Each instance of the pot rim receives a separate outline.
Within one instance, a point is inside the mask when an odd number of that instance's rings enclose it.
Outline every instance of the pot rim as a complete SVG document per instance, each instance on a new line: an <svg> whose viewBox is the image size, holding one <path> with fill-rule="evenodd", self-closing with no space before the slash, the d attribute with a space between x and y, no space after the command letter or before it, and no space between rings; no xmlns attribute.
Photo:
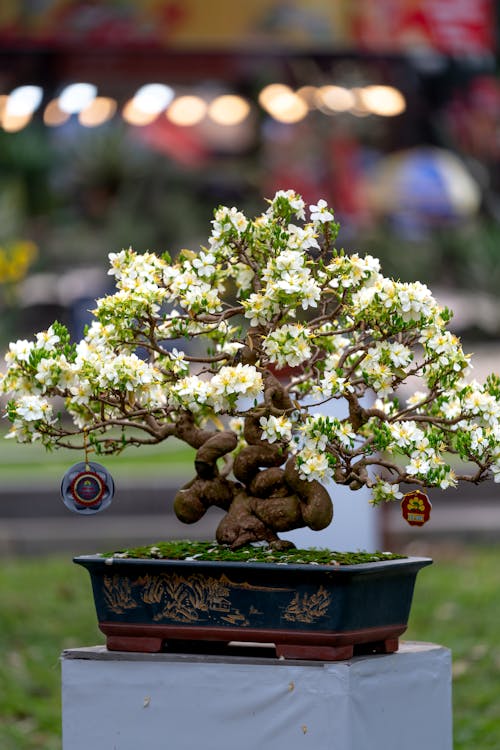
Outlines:
<svg viewBox="0 0 500 750"><path fill-rule="evenodd" d="M206 568L216 570L222 568L237 570L244 570L250 567L255 570L272 571L287 569L294 571L325 572L337 574L358 573L372 573L400 567L417 570L433 563L433 558L412 556L397 559L373 561L364 563L337 566L332 565L309 563L263 562L248 561L200 560L196 559L186 560L169 559L105 557L99 553L90 555L80 555L73 558L73 562L84 567L131 568L148 566L161 568L166 567L183 569L188 568Z"/></svg>

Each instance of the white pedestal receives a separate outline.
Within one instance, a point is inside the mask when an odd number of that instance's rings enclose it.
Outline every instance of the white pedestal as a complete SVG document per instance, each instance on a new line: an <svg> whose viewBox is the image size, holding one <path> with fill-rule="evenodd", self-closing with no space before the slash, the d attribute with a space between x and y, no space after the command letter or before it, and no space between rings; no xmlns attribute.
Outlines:
<svg viewBox="0 0 500 750"><path fill-rule="evenodd" d="M405 642L395 654L357 657L343 662L303 662L279 660L268 656L242 656L243 648L233 656L166 654L137 654L109 652L103 646L64 651L62 658L63 750L137 750L144 747L159 750L256 750L411 750L452 750L451 656L449 651L437 645ZM265 649L251 652L265 655Z"/></svg>
<svg viewBox="0 0 500 750"><path fill-rule="evenodd" d="M317 547L326 548L337 551L354 551L359 550L374 551L380 549L382 541L382 529L380 507L370 506L371 491L365 487L353 492L349 487L329 482L324 484L330 494L334 507L334 520L327 528L320 531L314 531L308 528L302 528L279 535L283 538L290 540L299 548ZM331 416L340 419L348 418L347 404L332 400L320 408L312 409L311 415ZM370 407L370 402L366 399L363 406Z"/></svg>
<svg viewBox="0 0 500 750"><path fill-rule="evenodd" d="M299 548L306 548L310 547L325 548L337 551L354 551L359 550L374 551L380 549L382 541L380 507L370 506L371 491L365 488L353 492L347 487L326 483L325 487L330 493L334 507L334 520L327 528L320 531L315 531L305 527L292 531L279 534L282 538L290 540Z"/></svg>

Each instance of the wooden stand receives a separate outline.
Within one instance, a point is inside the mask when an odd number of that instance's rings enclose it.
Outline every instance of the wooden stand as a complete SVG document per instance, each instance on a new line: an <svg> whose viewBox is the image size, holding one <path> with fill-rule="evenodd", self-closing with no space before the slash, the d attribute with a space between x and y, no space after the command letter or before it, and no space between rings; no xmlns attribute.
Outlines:
<svg viewBox="0 0 500 750"><path fill-rule="evenodd" d="M197 629L192 626L137 624L100 622L99 627L106 635L106 646L109 651L140 652L144 653L179 652L179 642L190 652L194 649L212 653L214 649L223 653L228 643L239 636L257 647L259 643L274 644L276 658L334 661L349 659L354 656L378 653L393 653L399 649L399 637L406 629L406 625L393 625L384 627L349 630L339 633L318 633L299 630L275 630L208 627ZM193 633L198 634L199 638L193 641Z"/></svg>
<svg viewBox="0 0 500 750"><path fill-rule="evenodd" d="M142 654L111 652L104 647L81 648L64 651L62 658L63 750L136 750L141 747L216 750L253 750L258 747L268 750L367 750L371 748L392 750L452 750L451 679L451 656L449 651L433 644L403 643L397 653L363 656L339 662L297 661L276 658L274 648L233 644L225 654Z"/></svg>

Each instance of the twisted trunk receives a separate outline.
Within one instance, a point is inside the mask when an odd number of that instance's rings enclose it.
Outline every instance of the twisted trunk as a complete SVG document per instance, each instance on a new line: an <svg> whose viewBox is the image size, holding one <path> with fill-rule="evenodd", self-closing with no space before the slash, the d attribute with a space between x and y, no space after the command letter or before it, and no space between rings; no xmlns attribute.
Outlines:
<svg viewBox="0 0 500 750"><path fill-rule="evenodd" d="M177 436L196 449L195 464L197 476L177 493L174 502L174 509L181 522L190 523L197 522L212 505L227 511L219 525L216 534L217 541L234 549L255 542L267 542L279 549L294 545L280 539L276 534L305 526L317 531L328 526L333 517L333 507L328 491L318 482L301 480L294 457L289 458L287 448L279 443L271 444L263 439L258 416L247 415L244 422L244 436L247 444L234 459L233 472L236 482L220 475L216 461L227 456L237 447L237 437L233 432L203 430L197 427L190 415L184 414L178 422ZM274 375L266 372L264 399L270 413L283 413L293 408L288 395Z"/></svg>

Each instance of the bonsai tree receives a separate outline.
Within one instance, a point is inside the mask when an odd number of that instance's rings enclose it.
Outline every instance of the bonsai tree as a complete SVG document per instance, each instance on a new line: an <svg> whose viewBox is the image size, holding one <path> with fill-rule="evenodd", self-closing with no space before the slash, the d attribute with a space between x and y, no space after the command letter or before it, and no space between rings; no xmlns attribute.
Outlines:
<svg viewBox="0 0 500 750"><path fill-rule="evenodd" d="M255 541L284 546L277 534L305 525L318 531L332 522L332 501L323 484L330 480L354 489L371 487L374 504L402 497L400 485L448 488L463 480L477 483L492 476L500 480L500 380L493 375L482 385L466 378L470 363L456 336L447 329L451 314L437 305L428 288L419 282L403 283L382 276L377 258L345 253L335 247L339 227L324 199L307 208L299 195L290 190L278 192L263 214L251 221L235 208L220 207L215 211L210 239L197 253L181 249L176 259L128 250L110 254L110 272L116 279L117 292L98 300L84 339L75 345L64 326L56 322L32 341L11 342L1 388L12 395L6 411L12 424L9 436L21 442L41 441L48 448L67 447L82 451L87 444L99 456L175 437L195 448L195 477L177 493L174 505L177 516L187 524L198 521L211 505L227 511L217 530L217 542L236 548ZM324 408L328 402L338 402L335 410Z"/></svg>

